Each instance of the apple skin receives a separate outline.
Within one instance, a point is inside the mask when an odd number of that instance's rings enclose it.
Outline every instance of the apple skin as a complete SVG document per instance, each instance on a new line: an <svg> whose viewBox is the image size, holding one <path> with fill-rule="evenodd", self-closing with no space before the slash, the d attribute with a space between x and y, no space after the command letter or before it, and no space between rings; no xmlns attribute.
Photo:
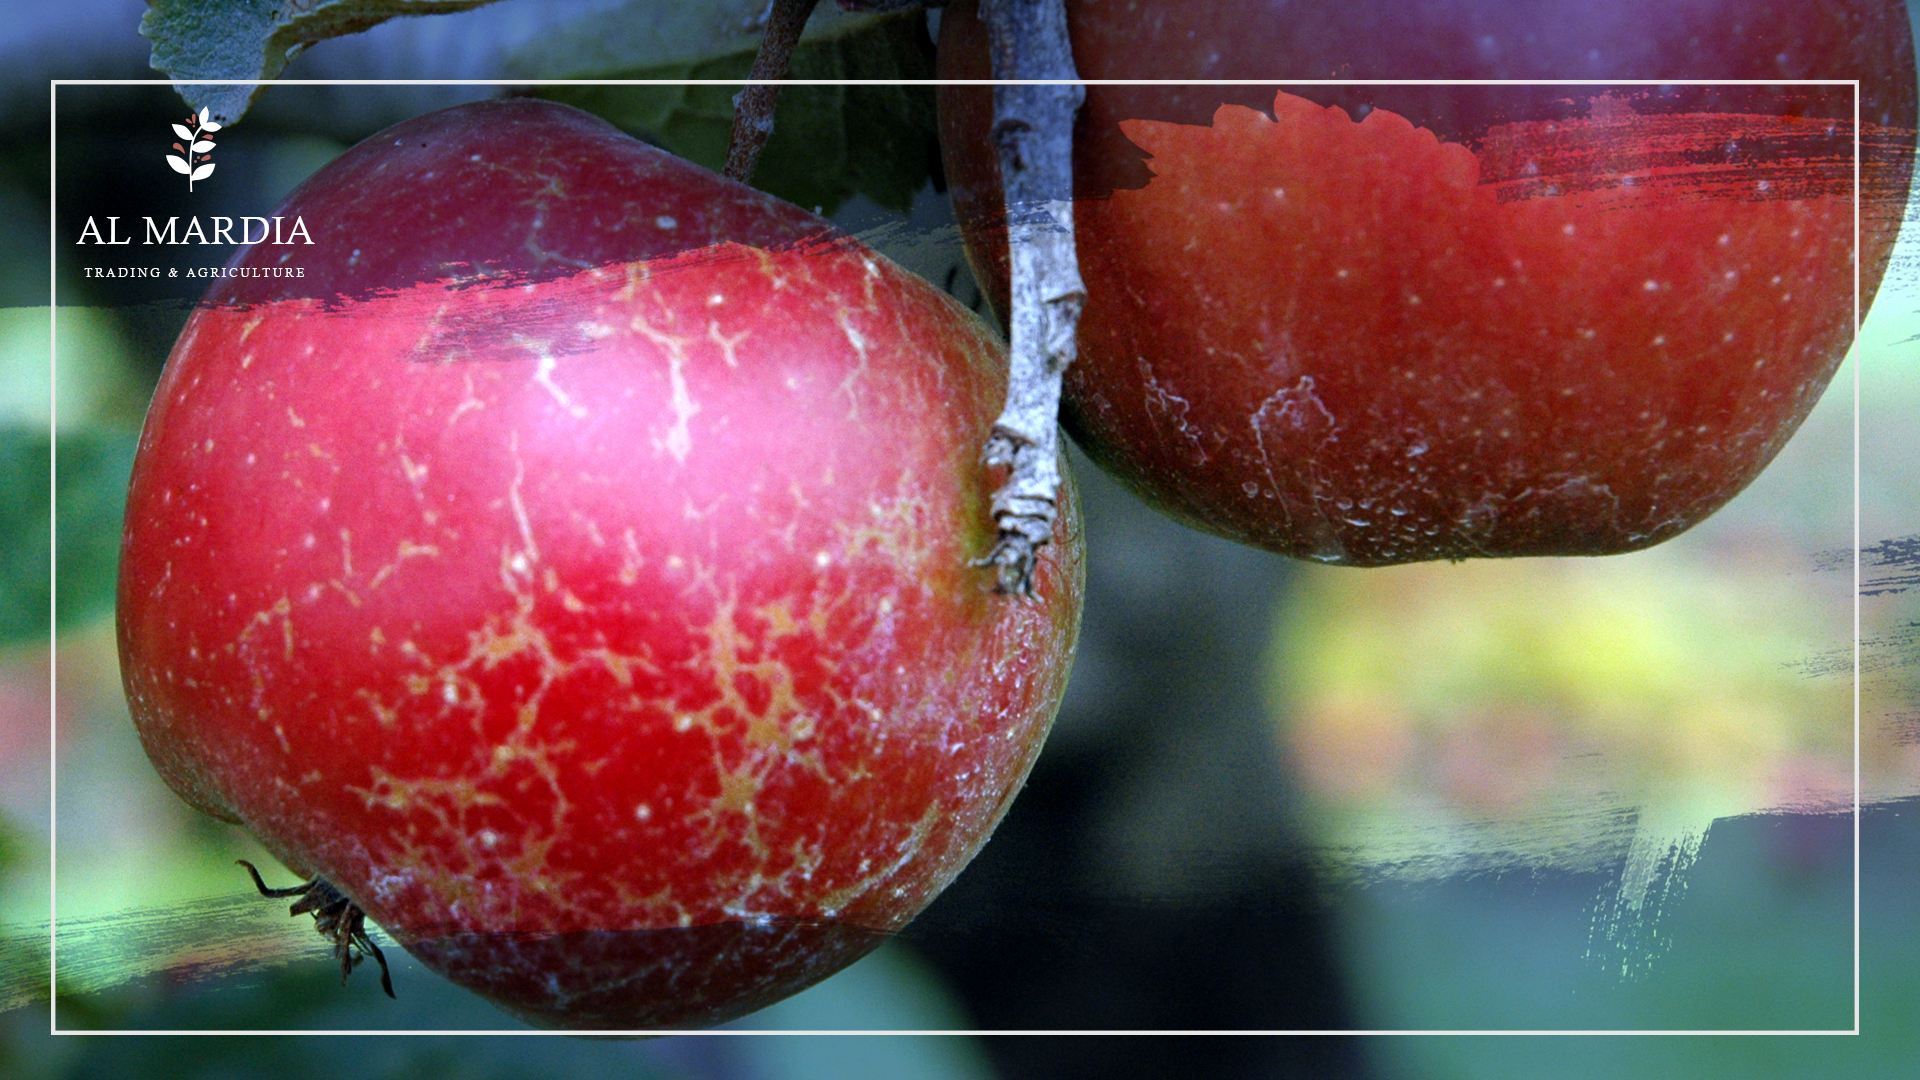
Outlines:
<svg viewBox="0 0 1920 1080"><path fill-rule="evenodd" d="M991 547L991 476L977 460L1005 392L1005 350L971 312L813 216L655 150L563 105L509 100L442 110L377 134L316 174L275 213L304 219L315 245L243 250L237 268L304 267L304 277L234 277L217 282L191 317L160 379L136 460L127 510L118 608L123 679L141 740L161 776L194 807L245 828L296 871L325 877L422 961L532 1022L581 1029L650 1029L718 1024L817 981L868 951L924 907L974 855L1023 782L1058 705L1079 620L1082 548L1071 498L1027 603L1000 596L968 561Z"/></svg>
<svg viewBox="0 0 1920 1080"><path fill-rule="evenodd" d="M1090 86L1075 137L1075 226L1088 298L1061 421L1093 459L1156 507L1199 528L1296 557L1357 566L1484 556L1607 554L1647 547L1700 522L1759 475L1815 402L1850 344L1854 310L1851 88L1645 87L1273 86ZM1432 0L1304 5L1072 2L1067 12L1082 78L1860 79L1863 120L1861 305L1871 301L1898 229L1912 158L1915 65L1904 6L1882 0L1810 6L1734 0L1615 1L1573 6L1542 0ZM943 156L970 257L989 297L1005 315L1007 272L988 90L946 85L940 95ZM969 0L945 11L939 53L942 79L986 76L984 31Z"/></svg>

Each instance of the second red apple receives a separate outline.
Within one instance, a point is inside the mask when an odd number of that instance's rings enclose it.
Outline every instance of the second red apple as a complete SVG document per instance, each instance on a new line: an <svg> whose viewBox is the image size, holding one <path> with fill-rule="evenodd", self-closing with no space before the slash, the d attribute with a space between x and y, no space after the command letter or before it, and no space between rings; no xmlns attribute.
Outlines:
<svg viewBox="0 0 1920 1080"><path fill-rule="evenodd" d="M1062 420L1089 454L1149 501L1190 524L1289 555L1357 566L1479 556L1601 554L1647 547L1695 525L1742 490L1780 450L1832 377L1856 326L1853 86L1274 87L1091 87L1076 141L1076 226L1089 297ZM1656 6L1612 0L1572 18L1534 0L1455 0L1414 5L1351 4L1281 21L1250 2L1202 13L1170 4L1068 6L1083 78L1861 79L1861 313L1889 255L1910 170L1914 101L1912 43L1901 4L1863 0L1820 10L1706 0ZM940 101L948 171L973 261L1004 312L1005 251L985 89L947 86ZM943 17L942 77L985 75L984 37L968 3Z"/></svg>

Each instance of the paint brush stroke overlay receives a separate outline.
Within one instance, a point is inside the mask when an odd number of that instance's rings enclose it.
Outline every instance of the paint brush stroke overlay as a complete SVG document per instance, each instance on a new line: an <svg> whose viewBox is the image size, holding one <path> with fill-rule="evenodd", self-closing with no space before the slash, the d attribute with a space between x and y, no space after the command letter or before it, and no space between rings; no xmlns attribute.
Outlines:
<svg viewBox="0 0 1920 1080"><path fill-rule="evenodd" d="M1890 538L1862 547L1859 553L1861 573L1861 596L1868 597L1895 595L1920 586L1920 535ZM1851 571L1855 554L1849 550L1830 550L1817 553L1814 557L1815 567L1822 571Z"/></svg>
<svg viewBox="0 0 1920 1080"><path fill-rule="evenodd" d="M60 927L60 981L62 994L103 992L128 982L163 973L176 984L268 970L295 962L321 964L330 962L331 950L312 930L311 921L288 919L285 903L263 902L256 896L235 894L76 920L62 919ZM48 975L45 950L23 947L26 941L47 939L48 924L6 927L7 945L0 949L0 1012L45 1001ZM383 948L398 949L383 933L372 932Z"/></svg>

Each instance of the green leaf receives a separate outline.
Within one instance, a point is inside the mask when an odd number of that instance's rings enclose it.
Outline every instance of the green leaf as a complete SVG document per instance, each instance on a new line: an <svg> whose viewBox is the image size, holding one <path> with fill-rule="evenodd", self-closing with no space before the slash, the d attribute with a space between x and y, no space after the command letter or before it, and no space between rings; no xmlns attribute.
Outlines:
<svg viewBox="0 0 1920 1080"><path fill-rule="evenodd" d="M67 627L113 607L124 502L137 436L132 433L91 429L58 435L58 481L59 591L55 614L57 626ZM45 430L23 425L0 426L0 543L0 642L42 638L48 633L50 570L49 467L56 444Z"/></svg>
<svg viewBox="0 0 1920 1080"><path fill-rule="evenodd" d="M278 77L294 54L318 41L366 30L396 16L448 13L479 7L494 0L325 0L303 4L280 3L269 0L152 0L140 23L140 33L153 43L150 66L176 79L272 79ZM263 86L196 85L177 88L195 112L205 108L214 120L224 125L241 117Z"/></svg>
<svg viewBox="0 0 1920 1080"><path fill-rule="evenodd" d="M898 85L899 80L933 79L933 46L919 12L851 24L845 33L801 43L791 62L792 78L871 80L871 85L794 85L783 88L776 110L774 131L761 155L753 180L754 186L798 205L831 213L856 192L889 209L904 211L939 166L933 87ZM717 171L723 166L733 118L733 86L638 85L630 86L553 86L537 88L538 95L594 112L632 134ZM751 49L699 61L615 72L596 77L626 79L746 79L754 56Z"/></svg>

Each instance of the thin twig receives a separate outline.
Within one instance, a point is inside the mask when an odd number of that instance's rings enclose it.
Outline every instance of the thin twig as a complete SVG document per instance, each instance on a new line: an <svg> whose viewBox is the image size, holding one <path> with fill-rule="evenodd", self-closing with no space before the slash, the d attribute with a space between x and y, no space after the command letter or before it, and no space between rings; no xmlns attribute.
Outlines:
<svg viewBox="0 0 1920 1080"><path fill-rule="evenodd" d="M791 59L807 22L819 0L772 0L764 35L749 74L750 79L763 81L745 86L734 98L734 120L724 172L728 178L749 184L757 159L774 128L774 112L780 88L773 80L787 79Z"/></svg>
<svg viewBox="0 0 1920 1080"><path fill-rule="evenodd" d="M992 551L975 565L995 567L997 590L1031 596L1033 568L1039 549L1051 540L1060 487L1057 419L1063 373L1075 357L1077 325L1086 294L1078 269L1072 222L1072 129L1074 115L1084 99L1068 40L1064 0L983 0L980 13L989 33L993 77L997 80L1064 80L1056 83L995 85L993 139L1000 153L1011 267L1010 378L1007 402L983 454L988 465L1010 466L1010 474L992 501L998 536Z"/></svg>

